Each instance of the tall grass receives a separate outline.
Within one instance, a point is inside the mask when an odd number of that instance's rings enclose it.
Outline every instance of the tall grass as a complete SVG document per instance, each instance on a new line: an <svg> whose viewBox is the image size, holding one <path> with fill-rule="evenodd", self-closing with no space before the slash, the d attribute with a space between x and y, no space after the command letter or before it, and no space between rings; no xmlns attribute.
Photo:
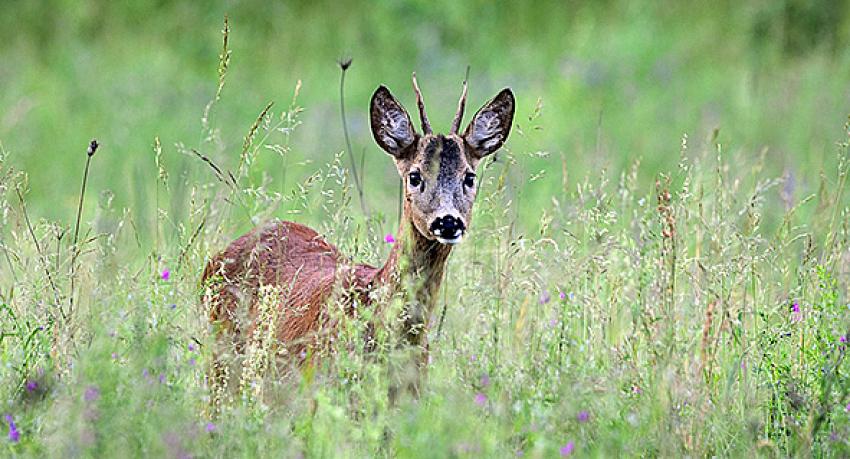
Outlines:
<svg viewBox="0 0 850 459"><path fill-rule="evenodd" d="M216 122L220 98L226 98L229 51L224 45L216 94L204 111L199 141L156 146L148 167L156 173L156 201L148 204L143 191L133 211L114 208L111 193L104 192L79 244L62 244L71 222L26 220L26 178L3 153L0 159L0 206L3 273L0 315L0 399L20 438L1 441L4 454L25 456L284 457L397 457L718 456L845 456L850 454L850 383L845 358L850 319L847 294L850 257L847 189L849 129L836 133L831 152L838 167L822 173L817 193L809 193L789 176L772 176L769 152L733 155L715 134L692 149L687 135L663 153L678 156L677 167L663 173L645 168L638 159L620 173L602 170L576 177L563 156L535 146L537 131L531 127L548 113L535 109L515 134L528 149L508 148L482 165L480 187L469 238L452 253L439 311L431 320L431 361L421 397L388 404L387 368L397 356L385 346L368 355L357 345L370 312L345 321L332 358L291 372L271 341L260 337L245 360L240 382L216 402L207 380L215 332L207 322L198 281L205 260L243 230L275 215L298 220L320 220L319 231L357 261L379 264L390 249L367 227L392 227L391 212L374 212L367 221L352 202L352 179L341 154L331 155L301 181L257 166L256 154L271 149L283 174L291 160L289 139L302 111L295 98L283 111L265 103L247 120L239 158L226 147ZM522 164L541 160L560 185L536 213L539 226L519 223L527 185L540 177ZM55 290L70 296L69 265L77 258L74 314L61 318L54 315ZM180 154L193 158L187 170L168 168ZM107 173L109 156L103 155L91 174ZM643 185L639 174L657 175L653 185ZM266 293L270 305L285 290ZM368 173L365 183L384 179L377 173Z"/></svg>

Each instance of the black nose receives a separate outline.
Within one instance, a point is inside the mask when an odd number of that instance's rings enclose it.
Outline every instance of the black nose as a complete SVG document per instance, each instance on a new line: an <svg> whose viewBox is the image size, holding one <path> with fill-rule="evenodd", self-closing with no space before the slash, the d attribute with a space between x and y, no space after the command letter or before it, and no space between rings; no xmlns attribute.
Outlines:
<svg viewBox="0 0 850 459"><path fill-rule="evenodd" d="M430 226L430 229L435 235L445 239L453 239L458 237L465 231L465 226L460 219L449 215L443 217L439 217L434 220Z"/></svg>

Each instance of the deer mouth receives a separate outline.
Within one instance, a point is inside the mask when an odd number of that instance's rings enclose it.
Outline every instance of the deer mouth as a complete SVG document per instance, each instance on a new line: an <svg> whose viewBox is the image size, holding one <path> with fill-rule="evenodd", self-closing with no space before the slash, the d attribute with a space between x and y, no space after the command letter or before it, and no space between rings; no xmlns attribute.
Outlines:
<svg viewBox="0 0 850 459"><path fill-rule="evenodd" d="M458 232L453 235L453 237L443 237L435 231L435 237L437 241L443 244L450 245L455 245L460 243L463 238L464 232Z"/></svg>

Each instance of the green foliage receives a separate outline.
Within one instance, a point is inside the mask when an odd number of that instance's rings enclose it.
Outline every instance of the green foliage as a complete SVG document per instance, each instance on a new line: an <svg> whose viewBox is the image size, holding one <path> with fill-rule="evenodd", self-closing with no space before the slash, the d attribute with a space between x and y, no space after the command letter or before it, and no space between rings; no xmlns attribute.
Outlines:
<svg viewBox="0 0 850 459"><path fill-rule="evenodd" d="M215 3L202 10L179 2L101 4L54 0L11 4L19 14L0 17L0 37L8 44L0 68L6 90L0 94L0 311L0 414L13 416L21 440L0 440L4 456L289 457L555 457L572 449L580 456L847 456L850 452L850 384L845 341L849 333L848 128L841 96L849 58L845 45L848 12L828 2L708 6L646 5L641 2L494 4L487 2L385 2L363 5ZM452 113L466 61L473 64L471 106L508 82L520 97L516 129L504 151L480 165L478 197L470 237L453 251L430 333L431 362L421 398L388 404L389 373L404 357L381 332L371 354L360 346L372 311L343 320L332 358L297 369L279 359L264 327L220 406L207 380L214 343L198 280L207 258L243 231L273 216L311 223L352 259L379 265L390 250L382 236L396 226L396 176L386 155L373 153L363 107L379 81L403 89L411 69L418 70L431 113ZM344 49L355 57L346 82L355 159L363 158L368 216L360 211L343 154L342 130L336 119L337 58ZM79 245L69 241L86 144L95 133L103 146L94 158ZM224 11L230 13L226 47L218 36ZM273 318L275 297L287 291L267 292L265 315Z"/></svg>

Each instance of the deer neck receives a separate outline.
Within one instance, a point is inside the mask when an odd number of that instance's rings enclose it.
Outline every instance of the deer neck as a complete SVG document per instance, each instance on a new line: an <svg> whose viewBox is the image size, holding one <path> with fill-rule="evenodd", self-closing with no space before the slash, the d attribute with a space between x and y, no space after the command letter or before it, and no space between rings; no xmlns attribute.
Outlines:
<svg viewBox="0 0 850 459"><path fill-rule="evenodd" d="M388 300L400 299L403 305L402 312L403 333L409 344L422 344L428 327L428 320L436 303L443 278L446 263L452 246L425 238L415 227L410 219L405 216L402 220L398 233L398 237L385 264L377 274L379 284L387 286Z"/></svg>

